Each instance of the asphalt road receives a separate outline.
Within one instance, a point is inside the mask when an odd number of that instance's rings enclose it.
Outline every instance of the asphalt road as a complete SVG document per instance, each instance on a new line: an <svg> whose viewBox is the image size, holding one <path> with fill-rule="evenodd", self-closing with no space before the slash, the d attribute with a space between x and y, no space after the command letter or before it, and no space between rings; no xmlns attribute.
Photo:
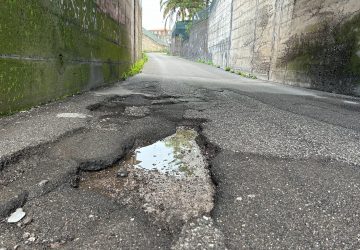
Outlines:
<svg viewBox="0 0 360 250"><path fill-rule="evenodd" d="M231 249L267 249L271 248L294 249L335 249L354 249L360 247L360 164L360 100L317 91L304 89L258 80L247 79L210 66L192 62L179 58L152 54L143 74L138 77L142 81L156 81L157 87L169 94L197 97L206 97L208 102L204 105L198 105L186 111L185 117L202 118L209 120L204 126L204 133L210 141L220 147L221 152L212 163L211 171L217 184L217 189L215 205L212 215L216 225L224 234L227 247Z"/></svg>
<svg viewBox="0 0 360 250"><path fill-rule="evenodd" d="M14 226L0 220L0 247L23 246L27 249L57 248L72 249L255 249L360 249L360 99L242 77L211 66L161 54L149 54L150 59L142 73L124 82L7 118L0 119L3 128L0 133L6 140L1 141L0 156L6 156L7 162L0 173L0 192L9 198L20 186L28 196L27 201L19 201L20 194L13 205L22 203L24 210L34 218L29 225ZM101 192L79 188L73 182L84 177L87 171L102 170L121 160L124 155L137 146L154 142L174 133L178 126L193 126L201 135L199 142L208 161L213 188L206 185L207 190L215 190L212 204L205 200L194 201L188 198L200 191L192 182L184 183L145 173L131 172L126 181L114 184L108 181L96 183L97 187L102 186ZM85 118L59 118L58 114L68 112L83 114ZM37 183L47 178L50 183L40 189ZM41 120L37 134L29 133ZM18 137L22 130L26 134L22 141ZM33 233L35 238L24 236L25 232ZM0 217L3 208L0 194Z"/></svg>

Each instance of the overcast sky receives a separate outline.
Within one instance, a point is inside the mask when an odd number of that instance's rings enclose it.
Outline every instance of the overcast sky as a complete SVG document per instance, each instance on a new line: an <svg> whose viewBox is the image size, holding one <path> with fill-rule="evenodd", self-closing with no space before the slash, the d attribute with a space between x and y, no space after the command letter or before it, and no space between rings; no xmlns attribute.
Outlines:
<svg viewBox="0 0 360 250"><path fill-rule="evenodd" d="M142 0L143 12L143 27L146 29L163 29L164 27L163 16L160 10L160 0Z"/></svg>

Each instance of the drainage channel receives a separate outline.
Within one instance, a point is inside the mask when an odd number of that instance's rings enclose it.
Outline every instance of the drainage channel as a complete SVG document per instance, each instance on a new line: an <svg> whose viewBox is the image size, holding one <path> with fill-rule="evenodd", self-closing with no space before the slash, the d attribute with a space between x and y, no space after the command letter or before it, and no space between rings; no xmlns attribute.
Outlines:
<svg viewBox="0 0 360 250"><path fill-rule="evenodd" d="M82 174L80 188L97 192L115 199L122 203L132 205L136 204L149 214L158 222L170 229L182 228L180 227L188 221L210 213L213 207L214 187L209 173L207 161L202 152L201 148L196 141L198 134L194 129L179 127L174 135L165 138L153 144L143 147L137 148L131 153L120 163L110 168L97 172L87 172Z"/></svg>

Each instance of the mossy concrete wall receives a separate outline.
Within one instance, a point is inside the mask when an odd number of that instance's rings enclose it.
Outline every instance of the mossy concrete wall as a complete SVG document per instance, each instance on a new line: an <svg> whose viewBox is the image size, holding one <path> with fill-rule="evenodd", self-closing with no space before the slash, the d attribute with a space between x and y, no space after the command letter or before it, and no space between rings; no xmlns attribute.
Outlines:
<svg viewBox="0 0 360 250"><path fill-rule="evenodd" d="M69 95L117 81L135 60L141 55L141 7L138 0L17 0L3 0L0 7L0 114L7 114Z"/></svg>
<svg viewBox="0 0 360 250"><path fill-rule="evenodd" d="M214 64L254 74L259 78L294 85L318 89L332 92L355 95L360 95L360 0L214 0L209 16L206 34L196 26L191 29L189 41L176 41L176 53L191 58L209 58ZM196 38L199 34L208 39L207 50L189 50L188 47L197 48L198 42Z"/></svg>
<svg viewBox="0 0 360 250"><path fill-rule="evenodd" d="M289 84L313 88L338 93L360 95L360 0L319 0L315 1L303 0L233 0L230 63L231 67L251 72L259 77Z"/></svg>
<svg viewBox="0 0 360 250"><path fill-rule="evenodd" d="M291 22L281 24L281 16L290 16L281 9L280 9L277 28L278 37L274 43L273 51L275 51L269 74L270 79L296 85L307 84L309 87L327 91L339 93L360 95L360 0L326 0L318 1L298 0L293 3L291 10Z"/></svg>

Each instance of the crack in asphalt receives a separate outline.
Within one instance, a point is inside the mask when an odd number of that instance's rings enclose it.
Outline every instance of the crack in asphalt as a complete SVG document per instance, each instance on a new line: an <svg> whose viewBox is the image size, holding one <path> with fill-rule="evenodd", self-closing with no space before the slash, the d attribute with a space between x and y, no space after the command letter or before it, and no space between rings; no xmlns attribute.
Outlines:
<svg viewBox="0 0 360 250"><path fill-rule="evenodd" d="M207 119L184 119L183 114L186 109L185 105L193 100L182 99L178 96L163 95L157 96L129 95L120 97L113 96L101 102L93 104L87 107L93 114L95 118L90 118L87 127L72 131L54 141L46 143L37 147L26 149L6 161L6 171L1 171L0 180L0 189L7 190L10 186L12 191L5 191L12 197L18 197L18 199L9 198L0 200L5 203L1 216L5 217L19 206L25 207L31 215L34 209L32 204L37 202L52 193L61 193L69 187L75 190L79 187L83 174L89 171L107 171L110 167L120 163L128 154L141 144L154 142L172 134L177 127L183 126L195 129L198 133L196 143L201 149L204 159L208 164L218 153L220 149L211 144L202 133L202 125ZM163 232L167 232L171 234L173 249L183 249L199 240L201 236L191 239L187 236L189 227L193 228L195 224L208 235L201 235L208 238L210 246L221 246L219 239L223 239L221 232L213 226L212 220L209 216L214 205L212 192L216 192L210 167L206 163L209 181L213 187L209 189L212 204L204 211L181 219L161 220L159 225L156 219L149 224L155 223L157 227L163 228ZM149 107L150 112L136 117L124 117L125 107L143 107ZM35 234L39 235L39 239L31 243L25 240L24 244L49 246L47 233L38 228ZM7 239L10 243L19 241L13 238L12 231L3 220L0 224L1 228L6 228L5 233L0 236L0 243ZM143 198L135 198L130 205L123 201L118 203L144 210ZM47 167L56 161L61 165L69 161L69 170L59 168L57 164ZM109 124L114 124L115 131L99 130L99 123L101 128ZM186 191L193 184L189 183L187 187L180 184L176 189ZM153 178L148 172L142 176L148 178L147 183ZM74 244L72 237L61 244ZM178 202L175 191L173 198L165 196L165 199L173 199ZM31 194L23 196L20 189ZM41 221L42 214L34 215ZM173 186L175 182L170 181L167 185ZM170 205L167 209L171 210L174 205ZM162 182L169 181L165 177ZM54 223L49 218L49 224ZM135 191L130 189L129 194ZM54 238L57 233L52 233ZM199 187L205 187L202 183ZM43 240L39 240L42 234ZM41 171L40 175L35 173ZM123 197L125 201L130 200ZM26 171L22 170L27 166ZM18 232L22 232L21 227Z"/></svg>

